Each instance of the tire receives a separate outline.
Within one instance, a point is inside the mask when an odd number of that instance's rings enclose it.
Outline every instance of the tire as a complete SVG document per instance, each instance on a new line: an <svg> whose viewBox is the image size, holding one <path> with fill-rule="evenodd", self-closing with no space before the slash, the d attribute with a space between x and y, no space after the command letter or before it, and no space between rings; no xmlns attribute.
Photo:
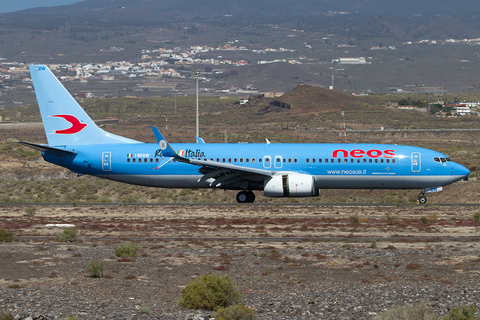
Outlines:
<svg viewBox="0 0 480 320"><path fill-rule="evenodd" d="M248 196L248 201L246 202L251 203L253 203L254 202L256 197L255 198L255 194L251 191L249 191L247 192Z"/></svg>
<svg viewBox="0 0 480 320"><path fill-rule="evenodd" d="M248 203L250 198L248 192L242 191L237 194L236 199L238 203Z"/></svg>
<svg viewBox="0 0 480 320"><path fill-rule="evenodd" d="M425 204L427 202L427 198L424 196L420 196L419 199L418 198L420 204Z"/></svg>

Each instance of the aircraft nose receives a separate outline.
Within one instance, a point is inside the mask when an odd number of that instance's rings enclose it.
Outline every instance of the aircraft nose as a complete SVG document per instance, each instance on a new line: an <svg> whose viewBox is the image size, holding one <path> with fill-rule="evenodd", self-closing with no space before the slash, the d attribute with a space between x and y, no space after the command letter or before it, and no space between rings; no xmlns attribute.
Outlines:
<svg viewBox="0 0 480 320"><path fill-rule="evenodd" d="M459 164L456 164L455 170L455 174L458 175L465 177L463 178L467 180L470 173L470 172L467 168Z"/></svg>

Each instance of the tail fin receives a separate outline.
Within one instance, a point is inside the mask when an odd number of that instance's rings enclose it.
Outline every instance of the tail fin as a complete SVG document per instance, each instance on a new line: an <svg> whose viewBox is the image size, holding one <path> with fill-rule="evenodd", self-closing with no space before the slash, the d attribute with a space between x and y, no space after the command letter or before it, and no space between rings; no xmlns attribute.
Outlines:
<svg viewBox="0 0 480 320"><path fill-rule="evenodd" d="M99 128L80 106L50 70L44 65L30 65L29 67L37 99L49 146L100 144L139 143L137 141L111 134Z"/></svg>

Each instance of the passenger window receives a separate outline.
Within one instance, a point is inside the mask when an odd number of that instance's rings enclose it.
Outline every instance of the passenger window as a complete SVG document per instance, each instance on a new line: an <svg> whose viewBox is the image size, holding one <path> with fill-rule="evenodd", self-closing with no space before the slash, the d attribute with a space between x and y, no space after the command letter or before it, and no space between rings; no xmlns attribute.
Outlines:
<svg viewBox="0 0 480 320"><path fill-rule="evenodd" d="M153 162L153 158L150 158L150 162Z"/></svg>
<svg viewBox="0 0 480 320"><path fill-rule="evenodd" d="M285 163L286 162L286 158L283 158L283 162Z"/></svg>
<svg viewBox="0 0 480 320"><path fill-rule="evenodd" d="M269 158L265 158L265 162L269 163L268 162L271 160Z"/></svg>
<svg viewBox="0 0 480 320"><path fill-rule="evenodd" d="M134 157L132 160L135 164L136 160Z"/></svg>
<svg viewBox="0 0 480 320"><path fill-rule="evenodd" d="M364 158L363 161L363 163L366 163L367 161L368 160Z"/></svg>
<svg viewBox="0 0 480 320"><path fill-rule="evenodd" d="M258 161L260 164L262 162L262 158L259 158Z"/></svg>
<svg viewBox="0 0 480 320"><path fill-rule="evenodd" d="M291 163L292 161L291 157L290 159L289 157L288 162Z"/></svg>
<svg viewBox="0 0 480 320"><path fill-rule="evenodd" d="M255 158L252 158L252 163L255 163L256 159L255 161Z"/></svg>
<svg viewBox="0 0 480 320"><path fill-rule="evenodd" d="M227 160L224 158L223 157L222 162L225 162Z"/></svg>
<svg viewBox="0 0 480 320"><path fill-rule="evenodd" d="M359 159L357 159L357 163L360 163L362 161Z"/></svg>
<svg viewBox="0 0 480 320"><path fill-rule="evenodd" d="M130 162L130 158L127 158L127 162Z"/></svg>
<svg viewBox="0 0 480 320"><path fill-rule="evenodd" d="M348 159L346 157L344 160L344 163L348 163Z"/></svg>
<svg viewBox="0 0 480 320"><path fill-rule="evenodd" d="M392 163L395 163L396 161L396 159L392 159Z"/></svg>
<svg viewBox="0 0 480 320"><path fill-rule="evenodd" d="M231 162L231 158L228 158L228 162Z"/></svg>
<svg viewBox="0 0 480 320"><path fill-rule="evenodd" d="M384 159L380 159L380 162L383 163L384 163Z"/></svg>
<svg viewBox="0 0 480 320"><path fill-rule="evenodd" d="M386 159L386 163L390 163L390 160L388 159Z"/></svg>
<svg viewBox="0 0 480 320"><path fill-rule="evenodd" d="M237 162L237 158L234 158L234 162Z"/></svg>
<svg viewBox="0 0 480 320"><path fill-rule="evenodd" d="M316 162L315 158L312 158L312 162L315 163Z"/></svg>
<svg viewBox="0 0 480 320"><path fill-rule="evenodd" d="M249 162L249 158L246 158L245 161L246 162L248 163Z"/></svg>
<svg viewBox="0 0 480 320"><path fill-rule="evenodd" d="M276 162L279 163L280 162L280 158L276 158Z"/></svg>
<svg viewBox="0 0 480 320"><path fill-rule="evenodd" d="M369 159L369 163L372 163L372 159Z"/></svg>
<svg viewBox="0 0 480 320"><path fill-rule="evenodd" d="M298 162L297 158L294 158L294 163L297 163Z"/></svg>
<svg viewBox="0 0 480 320"><path fill-rule="evenodd" d="M156 158L156 162L158 163L159 162L159 158Z"/></svg>
<svg viewBox="0 0 480 320"><path fill-rule="evenodd" d="M375 159L375 163L378 163L378 159Z"/></svg>
<svg viewBox="0 0 480 320"><path fill-rule="evenodd" d="M352 160L349 162L354 163L354 159L350 159Z"/></svg>
<svg viewBox="0 0 480 320"><path fill-rule="evenodd" d="M309 158L307 158L306 161L306 163L309 163Z"/></svg>
<svg viewBox="0 0 480 320"><path fill-rule="evenodd" d="M220 159L218 158L216 158L216 162L220 162Z"/></svg>
<svg viewBox="0 0 480 320"><path fill-rule="evenodd" d="M322 159L320 157L319 159L319 163L322 163Z"/></svg>
<svg viewBox="0 0 480 320"><path fill-rule="evenodd" d="M339 160L336 162L341 163L341 159L337 159Z"/></svg>

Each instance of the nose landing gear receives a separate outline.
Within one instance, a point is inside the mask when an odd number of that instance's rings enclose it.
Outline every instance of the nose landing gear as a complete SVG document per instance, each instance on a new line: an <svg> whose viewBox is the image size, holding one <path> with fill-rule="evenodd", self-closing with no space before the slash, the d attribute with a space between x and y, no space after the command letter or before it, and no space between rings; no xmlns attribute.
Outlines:
<svg viewBox="0 0 480 320"><path fill-rule="evenodd" d="M427 198L425 197L424 193L421 193L418 198L418 202L421 204L425 204L427 202Z"/></svg>
<svg viewBox="0 0 480 320"><path fill-rule="evenodd" d="M251 191L242 191L237 194L236 199L238 203L253 203L255 200L255 194Z"/></svg>

